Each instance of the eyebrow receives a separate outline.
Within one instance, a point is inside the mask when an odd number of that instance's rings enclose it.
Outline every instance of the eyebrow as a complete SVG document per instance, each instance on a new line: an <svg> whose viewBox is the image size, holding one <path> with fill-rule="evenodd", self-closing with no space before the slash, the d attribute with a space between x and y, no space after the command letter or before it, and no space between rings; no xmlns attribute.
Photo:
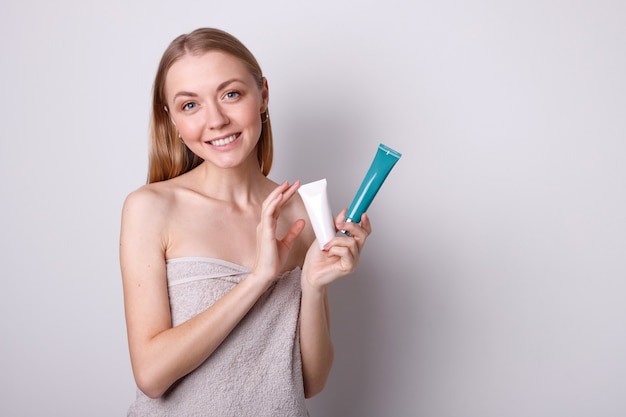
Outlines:
<svg viewBox="0 0 626 417"><path fill-rule="evenodd" d="M184 91L183 91L176 93L173 98L173 100L175 100L179 97L196 97L198 96L196 93Z"/></svg>
<svg viewBox="0 0 626 417"><path fill-rule="evenodd" d="M229 85L235 82L244 82L237 78L233 78L225 81L218 85L216 91L219 91L225 88ZM180 91L174 95L173 100L175 100L179 97L198 97L198 94L193 92L185 91Z"/></svg>

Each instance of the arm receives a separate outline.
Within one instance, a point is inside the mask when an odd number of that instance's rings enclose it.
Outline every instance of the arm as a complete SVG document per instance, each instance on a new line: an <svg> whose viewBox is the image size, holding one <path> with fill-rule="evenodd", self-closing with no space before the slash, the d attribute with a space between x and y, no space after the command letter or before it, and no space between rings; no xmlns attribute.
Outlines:
<svg viewBox="0 0 626 417"><path fill-rule="evenodd" d="M319 250L317 242L313 243L307 253L302 272L302 294L300 340L305 392L307 398L311 397L322 391L326 383L332 365L334 354L330 332L330 315L327 286L331 283L353 272L357 267L361 250L371 230L368 216L364 215L360 226L354 223L342 223L345 216L345 209L335 220L336 228L349 231L352 237L336 237L329 242L323 251Z"/></svg>
<svg viewBox="0 0 626 417"><path fill-rule="evenodd" d="M164 198L147 189L131 194L124 204L120 242L120 255L129 346L132 366L137 386L148 396L154 398L161 396L175 381L192 371L207 359L245 315L271 283L290 249L292 242L302 229L302 223L294 224L284 238L280 241L275 238L276 217L282 205L295 190L283 185L270 194L263 207L262 219L257 231L257 238L265 244L256 259L264 259L263 263L258 261L250 274L227 294L202 313L176 327L172 327L165 269L165 249L167 245L167 203ZM262 238L273 233L274 248Z"/></svg>

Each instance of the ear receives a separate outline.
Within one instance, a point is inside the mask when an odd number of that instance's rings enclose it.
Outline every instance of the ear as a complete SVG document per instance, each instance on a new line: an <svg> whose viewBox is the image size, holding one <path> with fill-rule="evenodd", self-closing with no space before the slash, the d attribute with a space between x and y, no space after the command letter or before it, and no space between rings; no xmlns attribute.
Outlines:
<svg viewBox="0 0 626 417"><path fill-rule="evenodd" d="M171 123L175 126L173 127L177 127L175 122L172 117L167 106L164 106L164 110L170 117L169 116Z"/></svg>
<svg viewBox="0 0 626 417"><path fill-rule="evenodd" d="M264 113L268 109L269 95L269 90L267 78L263 77L263 86L261 90L261 95L262 99L261 104L260 113Z"/></svg>

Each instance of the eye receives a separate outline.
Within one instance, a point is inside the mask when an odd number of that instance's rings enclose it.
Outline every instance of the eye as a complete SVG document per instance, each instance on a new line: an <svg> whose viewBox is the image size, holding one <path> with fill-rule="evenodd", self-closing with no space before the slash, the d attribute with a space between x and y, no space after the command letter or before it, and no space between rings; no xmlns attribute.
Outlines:
<svg viewBox="0 0 626 417"><path fill-rule="evenodd" d="M182 105L182 110L186 111L194 109L197 105L196 103L192 102L187 102Z"/></svg>
<svg viewBox="0 0 626 417"><path fill-rule="evenodd" d="M229 91L224 94L224 99L228 100L232 100L237 98L242 94L238 91L232 90L234 91Z"/></svg>

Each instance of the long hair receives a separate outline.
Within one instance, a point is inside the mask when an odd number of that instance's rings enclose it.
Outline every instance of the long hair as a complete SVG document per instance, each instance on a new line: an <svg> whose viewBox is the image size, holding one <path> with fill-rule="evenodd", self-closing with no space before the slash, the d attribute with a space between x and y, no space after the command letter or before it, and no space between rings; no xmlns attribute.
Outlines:
<svg viewBox="0 0 626 417"><path fill-rule="evenodd" d="M201 54L209 51L218 50L229 54L241 60L247 67L254 78L259 88L263 88L263 77L261 69L257 61L250 51L236 38L228 33L214 28L200 28L188 34L181 35L172 41L164 53L158 67L153 87L153 96L150 135L149 166L147 183L152 183L173 178L191 170L204 161L192 152L179 140L176 128L173 124L166 109L165 82L168 71L173 64L186 54ZM257 146L257 158L260 169L266 177L269 173L272 165L273 155L273 144L271 126L268 113L263 115L264 119L260 136Z"/></svg>

